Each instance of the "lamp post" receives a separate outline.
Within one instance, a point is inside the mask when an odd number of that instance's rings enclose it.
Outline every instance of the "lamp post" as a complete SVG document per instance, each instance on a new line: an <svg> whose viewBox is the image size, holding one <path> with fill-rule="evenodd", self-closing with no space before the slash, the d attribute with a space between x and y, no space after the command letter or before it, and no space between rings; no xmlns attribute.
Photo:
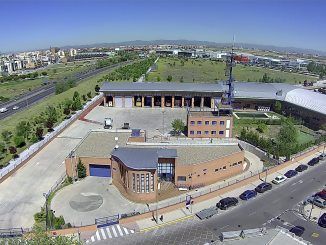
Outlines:
<svg viewBox="0 0 326 245"><path fill-rule="evenodd" d="M158 194L159 182L158 171L157 173L157 184L156 188L157 186L156 191L156 214L155 217L156 215L155 220L157 224L158 222Z"/></svg>
<svg viewBox="0 0 326 245"><path fill-rule="evenodd" d="M48 202L49 194L47 193L43 193L43 197L44 196L46 201L45 204L46 219L46 225L45 223L46 227L45 228L47 232L48 224Z"/></svg>

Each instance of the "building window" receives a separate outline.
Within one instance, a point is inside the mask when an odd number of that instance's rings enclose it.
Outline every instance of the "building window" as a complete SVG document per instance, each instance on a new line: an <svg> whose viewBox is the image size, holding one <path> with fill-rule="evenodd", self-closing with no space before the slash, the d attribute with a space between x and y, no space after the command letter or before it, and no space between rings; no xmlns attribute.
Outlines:
<svg viewBox="0 0 326 245"><path fill-rule="evenodd" d="M141 192L144 193L145 191L144 175L145 174L141 174Z"/></svg>
<svg viewBox="0 0 326 245"><path fill-rule="evenodd" d="M220 125L224 125L225 122L224 121L220 121Z"/></svg>
<svg viewBox="0 0 326 245"><path fill-rule="evenodd" d="M193 125L195 124L195 121L191 121L190 124Z"/></svg>
<svg viewBox="0 0 326 245"><path fill-rule="evenodd" d="M172 163L158 163L157 169L158 171L158 177L163 180L168 181L173 181L174 179L174 164Z"/></svg>
<svg viewBox="0 0 326 245"><path fill-rule="evenodd" d="M202 125L202 121L197 121L197 125Z"/></svg>
<svg viewBox="0 0 326 245"><path fill-rule="evenodd" d="M226 166L223 166L223 170L226 170Z"/></svg>
<svg viewBox="0 0 326 245"><path fill-rule="evenodd" d="M190 131L190 134L193 135L194 135L194 131Z"/></svg>
<svg viewBox="0 0 326 245"><path fill-rule="evenodd" d="M205 121L205 125L209 125L209 121Z"/></svg>
<svg viewBox="0 0 326 245"><path fill-rule="evenodd" d="M139 174L137 174L137 193L141 192L140 191L140 181Z"/></svg>
<svg viewBox="0 0 326 245"><path fill-rule="evenodd" d="M148 194L149 190L149 175L147 172L146 177L146 191Z"/></svg>
<svg viewBox="0 0 326 245"><path fill-rule="evenodd" d="M242 164L242 161L239 161L238 163L239 165Z"/></svg>
<svg viewBox="0 0 326 245"><path fill-rule="evenodd" d="M217 121L212 121L212 125L217 125Z"/></svg>
<svg viewBox="0 0 326 245"><path fill-rule="evenodd" d="M219 131L219 135L223 135L224 133L224 131Z"/></svg>
<svg viewBox="0 0 326 245"><path fill-rule="evenodd" d="M186 181L186 176L178 176L177 179L179 181Z"/></svg>
<svg viewBox="0 0 326 245"><path fill-rule="evenodd" d="M201 135L201 131L197 131L197 135Z"/></svg>
<svg viewBox="0 0 326 245"><path fill-rule="evenodd" d="M132 176L132 186L134 193L136 191L135 184L135 173L133 173Z"/></svg>
<svg viewBox="0 0 326 245"><path fill-rule="evenodd" d="M209 131L205 131L205 135L208 135L209 133Z"/></svg>
<svg viewBox="0 0 326 245"><path fill-rule="evenodd" d="M219 169L218 168L214 170L216 171L214 172L218 172Z"/></svg>
<svg viewBox="0 0 326 245"><path fill-rule="evenodd" d="M211 131L212 136L213 135L216 135L216 131Z"/></svg>
<svg viewBox="0 0 326 245"><path fill-rule="evenodd" d="M155 174L151 173L151 191L154 191L154 183L155 185L154 180L154 175Z"/></svg>

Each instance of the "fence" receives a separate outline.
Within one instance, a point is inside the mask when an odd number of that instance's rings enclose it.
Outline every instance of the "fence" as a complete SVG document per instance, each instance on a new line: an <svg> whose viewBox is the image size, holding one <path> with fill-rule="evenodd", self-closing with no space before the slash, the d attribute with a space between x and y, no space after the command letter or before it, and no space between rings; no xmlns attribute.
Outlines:
<svg viewBox="0 0 326 245"><path fill-rule="evenodd" d="M62 130L79 117L83 112L83 111L87 109L99 100L102 96L101 94L95 97L90 101L86 104L82 110L78 111L70 118L65 120L57 126L54 128L53 132L49 133L45 135L43 140L32 145L27 149L20 153L20 157L16 159L12 159L7 166L1 169L0 170L0 182L2 178L3 178L12 171L19 167L27 160L46 145L49 142L59 134L60 134Z"/></svg>

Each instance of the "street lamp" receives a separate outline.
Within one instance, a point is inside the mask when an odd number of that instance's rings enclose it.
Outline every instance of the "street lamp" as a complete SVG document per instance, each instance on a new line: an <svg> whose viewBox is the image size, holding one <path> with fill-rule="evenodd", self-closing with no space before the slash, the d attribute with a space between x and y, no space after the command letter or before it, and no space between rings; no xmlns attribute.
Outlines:
<svg viewBox="0 0 326 245"><path fill-rule="evenodd" d="M46 228L45 226L47 232L48 224L48 203L49 193L43 193L43 197L44 195L46 202L45 203L45 207L46 211L45 209L46 215Z"/></svg>

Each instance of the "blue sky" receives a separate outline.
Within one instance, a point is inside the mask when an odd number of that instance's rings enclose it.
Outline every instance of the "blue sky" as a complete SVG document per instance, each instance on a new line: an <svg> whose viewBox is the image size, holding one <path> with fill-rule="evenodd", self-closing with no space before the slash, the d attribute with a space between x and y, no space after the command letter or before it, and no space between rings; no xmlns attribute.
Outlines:
<svg viewBox="0 0 326 245"><path fill-rule="evenodd" d="M0 22L2 26L0 38L0 52L45 48L56 46L87 44L103 42L115 42L133 40L178 39L203 40L221 42L230 42L234 33L237 42L316 49L326 51L326 1L320 0L273 0L269 1L259 0L231 0L227 1L207 0L106 0L0 0Z"/></svg>

